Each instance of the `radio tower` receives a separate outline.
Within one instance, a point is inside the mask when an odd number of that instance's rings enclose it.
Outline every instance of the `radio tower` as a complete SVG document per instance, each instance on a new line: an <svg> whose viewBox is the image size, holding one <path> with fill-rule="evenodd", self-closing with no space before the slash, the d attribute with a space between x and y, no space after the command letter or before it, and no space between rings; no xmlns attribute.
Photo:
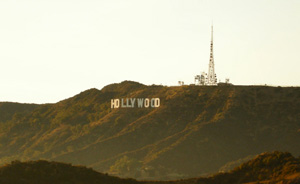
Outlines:
<svg viewBox="0 0 300 184"><path fill-rule="evenodd" d="M207 85L217 85L217 78L215 73L214 64L213 49L213 26L211 26L211 40L210 53L210 57L209 66L207 78Z"/></svg>

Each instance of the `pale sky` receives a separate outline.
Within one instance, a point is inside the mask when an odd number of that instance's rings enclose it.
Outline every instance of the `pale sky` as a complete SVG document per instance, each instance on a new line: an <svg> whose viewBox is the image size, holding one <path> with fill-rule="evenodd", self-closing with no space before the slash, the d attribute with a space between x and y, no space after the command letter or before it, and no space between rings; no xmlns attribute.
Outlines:
<svg viewBox="0 0 300 184"><path fill-rule="evenodd" d="M242 85L251 85L300 86L300 61L299 57L300 49L300 0L294 0L0 0L0 62L1 66L0 81L0 101L7 101L27 103L54 103L77 94L92 87L100 89L106 85L127 80L135 81L149 85L153 84L176 85L179 80L189 84L194 82L194 76L208 70L210 38L212 21L214 26L214 46L215 68L218 79L224 81L227 76L233 84Z"/></svg>

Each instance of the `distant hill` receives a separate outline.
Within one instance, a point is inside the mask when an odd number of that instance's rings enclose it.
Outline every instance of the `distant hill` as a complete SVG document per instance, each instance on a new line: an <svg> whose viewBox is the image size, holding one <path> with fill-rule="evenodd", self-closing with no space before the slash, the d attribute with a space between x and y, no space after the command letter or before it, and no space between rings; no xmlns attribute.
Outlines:
<svg viewBox="0 0 300 184"><path fill-rule="evenodd" d="M29 160L45 159L83 165L91 167L100 172L105 172L123 177L132 177L140 179L171 179L195 177L203 176L218 172L221 168L226 168L242 159L268 151L280 150L290 152L294 155L300 155L300 92L300 88L289 87L245 86L182 86L170 87L153 85L149 86L130 81L125 81L121 83L109 85L100 90L92 89L83 92L77 95L54 104L35 105L6 103L0 107L0 164L4 164L16 159L24 161ZM158 108L130 108L110 109L110 100L114 98L147 98L160 98L162 105Z"/></svg>
<svg viewBox="0 0 300 184"><path fill-rule="evenodd" d="M300 182L300 159L295 158L290 153L276 152L269 153L264 153L249 161L242 164L229 172L216 174L212 176L204 178L197 178L173 181L137 181L133 179L123 179L96 172L92 169L81 166L73 166L69 164L54 162L42 161L44 160L26 162L14 161L4 166L0 167L0 183L10 184L11 183L16 184L20 183L25 184L37 184L41 183L46 184L50 183L63 184L91 184L95 183L108 184L223 184L262 183L275 183L296 184Z"/></svg>

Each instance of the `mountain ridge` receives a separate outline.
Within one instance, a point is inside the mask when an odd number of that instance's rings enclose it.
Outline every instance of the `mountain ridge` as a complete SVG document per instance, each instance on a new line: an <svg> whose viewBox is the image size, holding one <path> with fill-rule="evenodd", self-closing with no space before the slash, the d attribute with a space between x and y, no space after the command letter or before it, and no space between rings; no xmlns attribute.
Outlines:
<svg viewBox="0 0 300 184"><path fill-rule="evenodd" d="M299 140L300 136L300 88L290 87L286 88L259 86L182 86L170 87L153 85L149 86L130 81L125 81L118 84L111 84L99 90L94 88L82 92L77 95L54 104L47 104L37 105L25 114L14 119L12 114L7 118L1 118L0 141L1 148L0 155L0 164L14 160L46 159L90 166L101 172L118 172L118 176L133 177L141 170L152 167L159 171L154 174L153 178L163 179L172 178L171 174L183 177L191 177L214 173L227 163L266 151L278 150L291 152L296 155L300 155L299 143L294 140ZM147 98L160 98L162 105L158 108L130 108L110 109L110 100L114 98ZM112 171L112 167L126 156L131 160L135 160L140 164L130 171Z"/></svg>

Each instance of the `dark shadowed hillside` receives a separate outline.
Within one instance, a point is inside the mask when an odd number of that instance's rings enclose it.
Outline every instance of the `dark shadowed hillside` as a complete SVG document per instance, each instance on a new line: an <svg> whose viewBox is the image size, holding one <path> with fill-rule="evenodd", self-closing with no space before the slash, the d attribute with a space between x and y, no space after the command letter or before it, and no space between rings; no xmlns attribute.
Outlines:
<svg viewBox="0 0 300 184"><path fill-rule="evenodd" d="M252 184L261 183L273 183L296 184L300 182L300 160L294 157L290 153L276 152L270 153L263 153L251 160L242 164L229 172L216 174L209 177L196 178L183 180L171 181L137 181L133 179L122 179L97 172L92 169L81 166L73 166L70 164L55 162L42 161L44 160L26 162L14 161L4 166L0 167L0 183L10 184L11 183L16 184L20 183L24 184L47 183L68 184L66 183L75 184L91 184L95 183L108 184L231 184L254 183Z"/></svg>
<svg viewBox="0 0 300 184"><path fill-rule="evenodd" d="M11 184L55 184L104 184L134 184L139 182L132 179L122 179L115 177L109 176L106 174L99 173L91 169L81 166L73 166L69 164L54 162L50 162L41 160L39 161L32 161L26 162L14 161L4 166L0 167L0 183Z"/></svg>
<svg viewBox="0 0 300 184"><path fill-rule="evenodd" d="M91 89L83 92L73 97L54 104L41 105L30 109L21 115L16 115L17 111L13 111L0 108L1 112L8 114L4 117L0 116L1 127L0 132L0 163L5 163L17 159L21 160L42 159L61 161L75 164L86 165L100 171L123 177L132 177L142 179L172 179L190 177L197 177L217 172L222 168L250 156L273 150L288 151L295 155L300 155L300 92L300 88L289 88L258 86L187 86L169 87L152 85L148 86L134 82L126 81L119 84L108 85L101 90ZM114 98L147 98L160 98L162 105L158 108L132 108L110 109L110 100Z"/></svg>
<svg viewBox="0 0 300 184"><path fill-rule="evenodd" d="M271 153L264 153L259 155L255 158L245 163L244 163L227 173L221 173L208 178L198 179L197 182L203 181L203 182L211 184L219 184L228 183L232 184L247 183L260 181L266 183L295 183L295 184L300 182L300 160L294 157L290 153L275 152Z"/></svg>
<svg viewBox="0 0 300 184"><path fill-rule="evenodd" d="M196 178L176 181L156 182L151 181L145 183L147 184L247 184L256 184L261 183L276 184L296 184L300 183L300 160L294 157L290 153L284 152L286 153L275 151L261 154L257 156L253 159L249 161L244 163L232 170L228 172L216 174L208 177Z"/></svg>

